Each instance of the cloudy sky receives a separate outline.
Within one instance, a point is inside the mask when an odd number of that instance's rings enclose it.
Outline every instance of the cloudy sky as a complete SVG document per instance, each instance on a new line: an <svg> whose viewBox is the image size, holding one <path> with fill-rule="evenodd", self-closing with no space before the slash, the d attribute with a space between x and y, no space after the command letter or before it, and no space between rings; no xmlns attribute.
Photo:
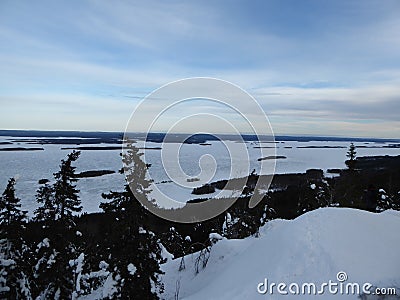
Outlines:
<svg viewBox="0 0 400 300"><path fill-rule="evenodd" d="M400 137L400 4L399 0L321 1L151 1L23 1L1 0L0 8L0 129L35 129L123 131L132 112L141 99L155 89L169 82L188 77L214 77L229 81L243 88L257 100L267 115L276 134L307 134L337 136ZM194 104L185 108L188 114L197 112L198 107Z"/></svg>

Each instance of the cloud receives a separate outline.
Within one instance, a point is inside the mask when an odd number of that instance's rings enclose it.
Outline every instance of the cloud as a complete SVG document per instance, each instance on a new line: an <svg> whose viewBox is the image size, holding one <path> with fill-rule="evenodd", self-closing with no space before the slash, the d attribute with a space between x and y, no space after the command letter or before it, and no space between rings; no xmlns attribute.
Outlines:
<svg viewBox="0 0 400 300"><path fill-rule="evenodd" d="M323 4L319 1L285 4L279 1L228 2L158 1L135 2L113 1L92 1L64 4L47 0L33 6L29 1L2 2L0 12L0 70L1 127L15 128L17 122L11 116L18 116L23 109L36 111L37 119L29 118L28 112L24 117L24 128L34 128L42 115L40 126L73 129L94 129L121 128L123 121L108 119L106 126L99 120L112 110L116 118L125 118L127 110L147 94L162 85L174 80L195 76L209 76L228 80L246 89L257 99L278 128L293 133L307 133L311 131L330 132L333 124L345 134L345 127L358 130L360 134L380 135L385 134L384 126L395 135L392 125L397 124L400 69L400 9L398 1L336 1ZM53 115L60 116L63 109L75 112L73 126L66 116L52 119L46 126L44 121ZM368 124L359 122L374 122L379 125L375 130ZM91 108L95 113L83 116ZM194 105L187 112L197 111ZM316 123L327 124L313 128Z"/></svg>

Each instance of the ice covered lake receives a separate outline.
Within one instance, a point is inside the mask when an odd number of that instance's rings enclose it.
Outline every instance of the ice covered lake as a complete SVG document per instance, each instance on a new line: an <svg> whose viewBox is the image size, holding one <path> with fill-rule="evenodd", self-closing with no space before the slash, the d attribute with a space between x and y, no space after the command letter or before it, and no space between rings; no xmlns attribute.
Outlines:
<svg viewBox="0 0 400 300"><path fill-rule="evenodd" d="M199 178L210 182L222 179L227 179L231 176L237 177L248 175L254 168L259 174L261 163L268 165L264 173L270 174L274 160L258 161L260 154L260 147L270 147L274 144L251 142L240 143L233 141L210 141L206 145L196 144L170 144L168 147L180 148L178 160L183 172L174 172L174 181L187 182L187 178ZM13 177L17 179L16 191L24 209L31 215L36 206L35 196L39 180L44 178L52 180L52 174L58 170L61 159L73 150L63 150L64 147L78 147L79 145L45 144L28 144L20 137L0 136L1 148L14 147L39 147L45 149L41 151L0 151L0 190L3 191L9 178ZM276 155L287 157L276 160L275 173L300 173L312 168L317 168L326 171L331 168L345 168L346 151L350 141L288 141L282 140L276 142ZM117 173L95 177L80 179L77 184L80 194L84 212L100 212L99 205L103 200L100 194L114 190L122 190L125 183L124 175L117 172L123 166L120 155L121 149L114 150L82 150L81 155L76 164L77 172L96 170L113 170ZM199 196L191 194L193 187L203 185L203 181L189 183L190 187L184 187L171 181L161 161L161 149L145 150L145 156L146 163L150 163L149 175L154 181L159 190L178 201L183 203L190 199L199 198ZM373 142L363 141L356 143L358 156L389 155L400 155L400 148L384 148L394 142ZM233 175L231 173L232 165L228 149L240 149L246 149L249 158L236 157ZM136 146L140 147L153 148L166 147L166 144L138 141ZM116 144L80 145L81 146L121 146ZM203 169L203 174L199 164L201 156L204 160L201 165ZM210 197L219 194L217 193L201 196ZM216 166L214 170L213 158ZM6 143L12 140L13 144Z"/></svg>

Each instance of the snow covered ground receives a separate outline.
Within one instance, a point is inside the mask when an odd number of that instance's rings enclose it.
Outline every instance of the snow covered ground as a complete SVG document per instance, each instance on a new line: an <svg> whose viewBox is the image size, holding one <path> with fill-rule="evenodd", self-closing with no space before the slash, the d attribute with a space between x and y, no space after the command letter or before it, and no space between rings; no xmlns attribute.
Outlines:
<svg viewBox="0 0 400 300"><path fill-rule="evenodd" d="M388 211L378 214L347 208L323 208L305 214L294 220L273 220L260 229L260 238L251 237L241 240L221 240L212 246L206 267L196 274L195 263L198 253L185 256L186 270L178 271L181 259L171 260L161 266L165 273L162 278L165 285L165 292L160 296L164 299L173 299L179 289L179 299L289 299L293 293L297 293L295 298L306 299L320 298L327 299L357 299L358 295L352 293L350 285L354 283L360 287L360 292L364 288L372 293L365 299L377 299L372 294L376 287L381 288L396 287L398 298L400 294L400 261L399 257L400 241L400 211ZM280 295L276 286L267 290L265 294L261 294L256 290L265 291L265 280L269 281L267 285L285 283L287 288L280 288L289 295ZM314 283L317 291L325 291L320 295L308 295L308 287L304 286L306 294L302 294L303 283ZM331 294L328 286L323 286L331 281L333 293L337 287L336 295ZM299 288L299 294L296 289L296 284ZM347 287L350 294L345 293ZM344 293L340 291L341 285Z"/></svg>

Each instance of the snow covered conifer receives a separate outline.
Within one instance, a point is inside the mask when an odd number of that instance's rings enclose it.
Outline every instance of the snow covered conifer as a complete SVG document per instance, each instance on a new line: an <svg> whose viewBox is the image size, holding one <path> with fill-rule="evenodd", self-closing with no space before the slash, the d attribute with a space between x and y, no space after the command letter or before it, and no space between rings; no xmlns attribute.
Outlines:
<svg viewBox="0 0 400 300"><path fill-rule="evenodd" d="M383 189L381 187L378 192L377 210L380 211L381 211L389 209L399 210L400 208L400 204L397 200L396 202L395 196L388 193Z"/></svg>
<svg viewBox="0 0 400 300"><path fill-rule="evenodd" d="M69 262L76 259L76 254L80 249L82 242L76 240L76 231L74 219L74 213L81 211L82 207L80 204L79 192L76 188L76 183L75 167L71 164L78 159L80 152L73 151L72 153L68 154L67 159L61 161L60 170L54 174L55 182L51 185L45 183L37 191L36 199L41 205L35 212L35 220L41 223L43 230L43 241L39 242L35 254L35 258L34 275L36 284L35 291L35 295L47 299L70 299L73 294L74 286L76 282L74 279L76 275L73 266Z"/></svg>
<svg viewBox="0 0 400 300"><path fill-rule="evenodd" d="M102 194L103 198L111 200L100 205L106 214L113 217L113 222L110 229L111 231L108 236L109 260L111 275L114 282L112 290L114 292L109 297L113 299L157 299L157 292L162 292L163 288L157 275L162 274L159 264L164 261L162 257L161 248L158 240L153 233L145 229L145 221L149 213L136 198L130 188L135 188L135 192L145 197L149 192L150 183L146 178L146 164L141 160L138 148L131 145L130 148L123 158L125 166L125 174L130 186L126 184L123 192L111 192L107 194Z"/></svg>
<svg viewBox="0 0 400 300"><path fill-rule="evenodd" d="M33 277L35 282L34 295L40 299L70 299L80 290L76 288L79 283L79 274L76 262L80 259L79 256L81 252L81 243L74 241L71 236L73 232L67 228L63 231L56 227L45 231L49 237L45 237L42 241L37 244L34 250L35 259L35 263L33 267Z"/></svg>
<svg viewBox="0 0 400 300"><path fill-rule="evenodd" d="M321 207L325 207L330 205L330 196L329 185L325 180L322 181L315 181L307 182L304 186L303 184L299 193L298 212L299 215L313 210Z"/></svg>
<svg viewBox="0 0 400 300"><path fill-rule="evenodd" d="M226 219L223 225L223 235L230 239L238 239L244 238L257 233L260 226L260 222L254 214L253 215L254 211L248 211L247 210L236 207L230 209L228 214L226 215Z"/></svg>
<svg viewBox="0 0 400 300"><path fill-rule="evenodd" d="M23 239L23 234L25 227L26 212L21 210L20 199L15 196L15 179L11 178L8 182L7 186L0 199L0 298L5 299L31 299L29 279L27 275L24 255L27 249Z"/></svg>
<svg viewBox="0 0 400 300"><path fill-rule="evenodd" d="M188 236L184 238L174 227L171 227L168 232L164 233L161 239L162 243L168 250L170 252L173 254L174 258L182 257L187 254L188 251L191 243L190 237L188 237Z"/></svg>

